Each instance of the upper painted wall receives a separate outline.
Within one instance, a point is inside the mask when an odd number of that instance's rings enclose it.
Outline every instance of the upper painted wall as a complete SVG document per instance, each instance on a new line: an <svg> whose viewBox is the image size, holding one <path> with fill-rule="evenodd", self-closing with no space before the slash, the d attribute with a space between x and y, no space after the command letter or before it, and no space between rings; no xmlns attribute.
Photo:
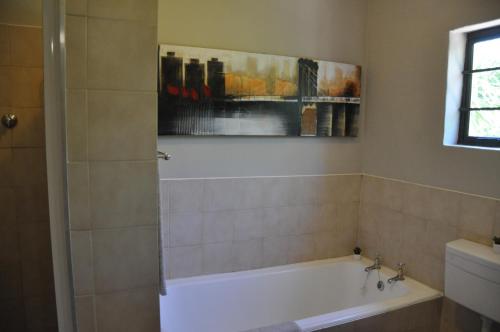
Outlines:
<svg viewBox="0 0 500 332"><path fill-rule="evenodd" d="M259 0L253 1L233 0L199 1L187 0L180 1L159 0L158 42L182 45L314 58L363 65L365 17L365 0ZM188 177L284 175L305 174L350 173L361 171L361 149L360 138L261 138L173 137L161 136L159 140L159 149L171 153L174 157L171 161L160 163L160 177Z"/></svg>
<svg viewBox="0 0 500 332"><path fill-rule="evenodd" d="M367 12L366 63L365 106L366 110L363 153L363 169L366 173L500 198L500 151L491 151L443 146L444 113L449 31L464 26L499 18L500 12L500 0L377 0L368 2Z"/></svg>

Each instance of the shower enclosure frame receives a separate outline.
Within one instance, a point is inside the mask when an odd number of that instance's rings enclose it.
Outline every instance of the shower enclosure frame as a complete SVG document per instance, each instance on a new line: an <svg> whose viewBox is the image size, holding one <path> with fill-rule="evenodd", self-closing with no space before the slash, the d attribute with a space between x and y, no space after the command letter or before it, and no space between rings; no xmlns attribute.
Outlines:
<svg viewBox="0 0 500 332"><path fill-rule="evenodd" d="M75 307L72 281L69 224L67 197L66 139L65 116L65 31L64 26L65 0L43 0L43 23L44 87L45 136L46 142L47 177L49 201L50 227L51 241L58 326L59 331L70 332L76 331Z"/></svg>

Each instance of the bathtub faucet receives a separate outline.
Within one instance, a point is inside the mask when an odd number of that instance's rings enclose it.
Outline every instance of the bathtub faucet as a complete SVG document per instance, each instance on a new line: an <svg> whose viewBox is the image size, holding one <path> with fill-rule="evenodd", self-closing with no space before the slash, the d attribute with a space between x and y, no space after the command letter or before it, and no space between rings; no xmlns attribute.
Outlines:
<svg viewBox="0 0 500 332"><path fill-rule="evenodd" d="M374 260L374 264L365 268L365 272L368 272L372 270L379 270L381 267L382 257L378 254L376 254L376 256Z"/></svg>
<svg viewBox="0 0 500 332"><path fill-rule="evenodd" d="M403 263L398 263L397 267L398 267L397 271L397 275L391 278L389 278L387 282L390 284L394 283L397 281L401 281L405 280L404 273L405 264Z"/></svg>

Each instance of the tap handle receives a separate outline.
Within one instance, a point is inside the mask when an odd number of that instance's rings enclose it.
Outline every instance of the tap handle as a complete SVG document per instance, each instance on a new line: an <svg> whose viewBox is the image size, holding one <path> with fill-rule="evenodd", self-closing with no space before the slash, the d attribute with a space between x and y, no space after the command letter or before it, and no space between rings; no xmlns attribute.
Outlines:
<svg viewBox="0 0 500 332"><path fill-rule="evenodd" d="M397 264L397 268L398 272L402 273L404 272L406 268L406 264L402 262L400 262Z"/></svg>

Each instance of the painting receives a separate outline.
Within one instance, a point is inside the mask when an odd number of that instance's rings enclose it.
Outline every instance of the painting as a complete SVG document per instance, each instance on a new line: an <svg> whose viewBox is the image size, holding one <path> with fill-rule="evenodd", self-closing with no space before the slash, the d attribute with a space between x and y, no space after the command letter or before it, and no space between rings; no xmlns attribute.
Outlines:
<svg viewBox="0 0 500 332"><path fill-rule="evenodd" d="M340 136L357 137L361 87L361 66L302 58L193 47L170 45L159 45L158 102L158 130L160 135L235 136Z"/></svg>

